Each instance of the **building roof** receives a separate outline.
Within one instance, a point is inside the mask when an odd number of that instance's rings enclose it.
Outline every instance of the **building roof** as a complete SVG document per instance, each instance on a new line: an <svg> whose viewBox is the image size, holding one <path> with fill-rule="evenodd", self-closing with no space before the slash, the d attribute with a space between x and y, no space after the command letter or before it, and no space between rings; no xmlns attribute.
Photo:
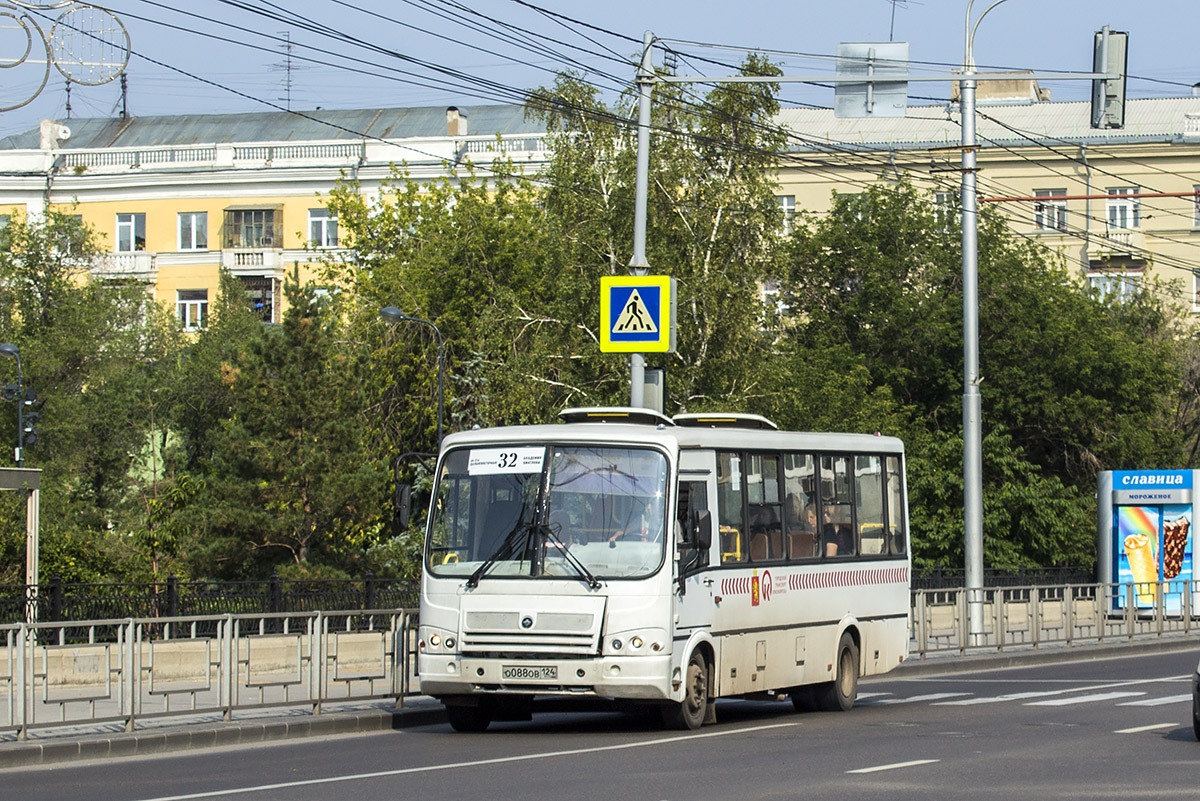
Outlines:
<svg viewBox="0 0 1200 801"><path fill-rule="evenodd" d="M63 121L70 128L70 138L58 142L58 150L267 142L390 139L445 136L447 132L447 107L438 107L263 112L236 114L203 114L117 118L74 118ZM456 107L468 121L468 133L473 137L543 132L544 128L538 121L525 119L524 107L517 105L482 105ZM35 149L39 147L39 128L0 139L0 150Z"/></svg>
<svg viewBox="0 0 1200 801"><path fill-rule="evenodd" d="M977 133L980 146L1029 146L1031 138L1043 144L1046 140L1061 139L1071 143L1104 144L1187 141L1200 143L1200 97L1135 99L1127 101L1124 129L1101 130L1090 128L1090 102L1042 102L1019 104L977 106ZM914 149L954 146L962 142L958 108L956 104L909 107L904 118L835 118L833 111L824 109L784 109L775 118L794 133L789 148L795 152L827 152L832 147L851 150Z"/></svg>

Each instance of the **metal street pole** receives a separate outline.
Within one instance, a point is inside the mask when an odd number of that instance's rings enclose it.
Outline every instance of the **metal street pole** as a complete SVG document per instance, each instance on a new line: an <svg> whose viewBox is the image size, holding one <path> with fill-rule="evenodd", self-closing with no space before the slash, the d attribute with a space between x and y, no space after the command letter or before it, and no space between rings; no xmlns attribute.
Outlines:
<svg viewBox="0 0 1200 801"><path fill-rule="evenodd" d="M975 645L983 635L983 582L981 400L979 385L981 381L979 358L977 200L977 143L975 109L976 89L973 38L980 22L994 7L1007 0L995 0L972 25L971 12L974 0L969 1L966 14L964 67L960 85L960 109L962 136L962 184L961 188L962 232L964 374L963 402L964 553L969 642Z"/></svg>
<svg viewBox="0 0 1200 801"><path fill-rule="evenodd" d="M637 148L633 253L629 267L631 276L643 276L649 273L645 250L648 189L649 141L651 117L651 93L655 78L651 54L654 35L647 30L644 34L642 57L637 77L639 104ZM640 408L645 406L645 362L642 353L633 353L630 358L630 375L631 379L630 406Z"/></svg>

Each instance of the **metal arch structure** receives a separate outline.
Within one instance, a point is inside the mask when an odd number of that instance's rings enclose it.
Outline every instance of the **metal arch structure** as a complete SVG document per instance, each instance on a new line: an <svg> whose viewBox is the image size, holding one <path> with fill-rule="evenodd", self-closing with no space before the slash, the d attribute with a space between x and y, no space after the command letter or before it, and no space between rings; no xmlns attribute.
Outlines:
<svg viewBox="0 0 1200 801"><path fill-rule="evenodd" d="M30 103L40 95L48 82L51 63L70 82L88 86L99 86L114 80L124 73L131 53L130 35L124 25L116 15L105 9L72 0L4 0L0 5L0 17L9 18L26 37L25 52L15 59L5 58L0 53L0 69L15 69L27 64L41 67L36 86L26 98L15 101L0 100L0 112L14 110ZM31 12L46 12L56 9L65 9L55 20L48 36ZM8 80L6 85L14 85L16 81Z"/></svg>
<svg viewBox="0 0 1200 801"><path fill-rule="evenodd" d="M71 6L58 17L51 29L49 44L55 66L61 74L70 81L87 86L99 86L114 80L124 72L130 56L130 37L128 31L116 15L104 9L85 4L77 4Z"/></svg>
<svg viewBox="0 0 1200 801"><path fill-rule="evenodd" d="M20 30L24 32L26 40L25 52L18 58L11 60L0 58L0 69L11 70L25 65L42 64L41 76L35 89L26 99L15 102L0 101L0 112L14 110L30 103L41 93L49 79L51 59L49 45L44 33L35 20L27 12L27 6L20 6L6 3L0 5L0 18L7 18L13 21ZM35 41L44 51L44 60L40 62L32 60L39 57L42 53L35 53ZM12 81L6 81L10 86Z"/></svg>

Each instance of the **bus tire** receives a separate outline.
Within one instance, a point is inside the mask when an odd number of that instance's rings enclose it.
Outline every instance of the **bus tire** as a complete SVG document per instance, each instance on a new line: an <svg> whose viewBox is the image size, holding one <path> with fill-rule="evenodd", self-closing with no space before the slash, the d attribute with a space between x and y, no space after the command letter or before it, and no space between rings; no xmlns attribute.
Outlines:
<svg viewBox="0 0 1200 801"><path fill-rule="evenodd" d="M818 686L816 694L819 707L825 711L850 711L856 699L859 662L859 651L851 634L847 631L841 635L836 653L834 681Z"/></svg>
<svg viewBox="0 0 1200 801"><path fill-rule="evenodd" d="M694 650L684 671L684 698L678 703L669 704L663 708L663 722L670 728L686 730L695 730L703 725L711 700L709 696L709 674L707 661L699 650Z"/></svg>
<svg viewBox="0 0 1200 801"><path fill-rule="evenodd" d="M491 708L483 703L474 706L458 705L446 705L447 718L452 728L457 732L470 733L479 733L485 731L492 721L493 717Z"/></svg>
<svg viewBox="0 0 1200 801"><path fill-rule="evenodd" d="M813 689L806 687L793 690L790 694L790 697L795 711L803 713L812 712L819 709Z"/></svg>

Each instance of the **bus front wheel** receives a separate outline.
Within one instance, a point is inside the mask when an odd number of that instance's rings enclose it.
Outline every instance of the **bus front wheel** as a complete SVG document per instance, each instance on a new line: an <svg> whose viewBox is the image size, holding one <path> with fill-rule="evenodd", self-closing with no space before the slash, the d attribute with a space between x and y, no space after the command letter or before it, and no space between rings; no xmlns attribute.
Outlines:
<svg viewBox="0 0 1200 801"><path fill-rule="evenodd" d="M485 731L489 726L493 718L491 707L483 702L475 706L455 705L446 705L447 720L455 731L467 733L477 733Z"/></svg>
<svg viewBox="0 0 1200 801"><path fill-rule="evenodd" d="M850 711L856 699L859 662L859 651L850 632L844 632L840 638L836 654L836 669L833 681L819 686L816 691L816 695L819 707L826 711Z"/></svg>
<svg viewBox="0 0 1200 801"><path fill-rule="evenodd" d="M671 704L663 708L664 723L670 728L692 730L698 729L704 723L710 700L708 690L709 686L708 665L702 653L698 650L692 653L684 673L684 698L677 704Z"/></svg>

